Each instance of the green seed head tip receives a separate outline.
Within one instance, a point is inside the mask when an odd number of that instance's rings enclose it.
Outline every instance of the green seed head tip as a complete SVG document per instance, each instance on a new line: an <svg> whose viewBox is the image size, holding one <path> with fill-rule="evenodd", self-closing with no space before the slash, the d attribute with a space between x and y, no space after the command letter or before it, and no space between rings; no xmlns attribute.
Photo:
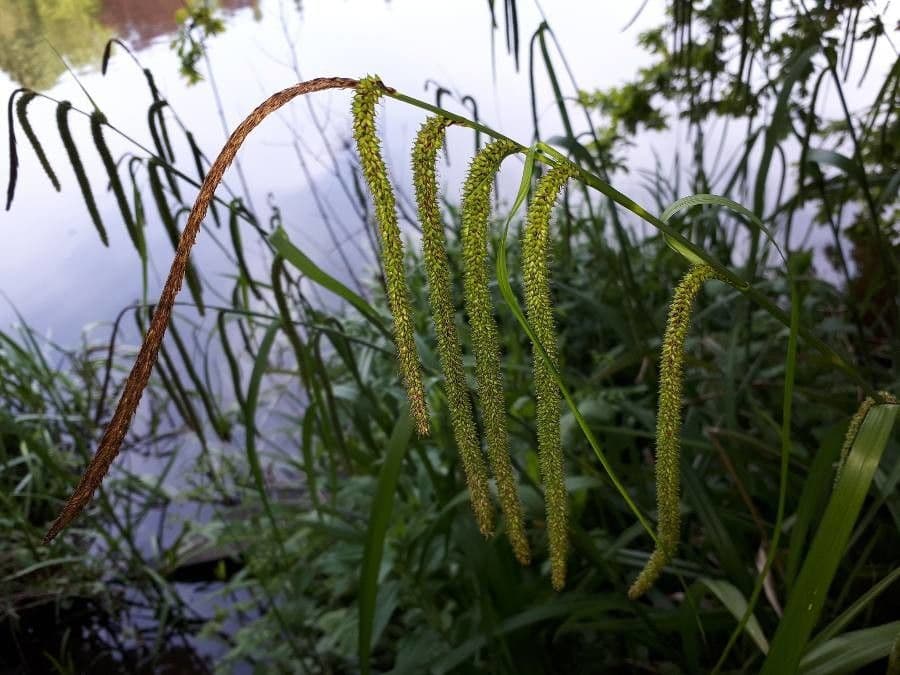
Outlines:
<svg viewBox="0 0 900 675"><path fill-rule="evenodd" d="M384 92L384 86L378 78L369 76L363 79L357 85L352 104L353 120L353 131L363 175L372 195L381 244L384 275L389 307L394 321L394 337L401 375L405 386L412 416L419 436L427 436L429 428L428 414L417 351L415 346L410 295L404 272L402 240L398 224L394 194L381 153L375 120L376 104Z"/></svg>
<svg viewBox="0 0 900 675"><path fill-rule="evenodd" d="M893 404L897 404L899 400L889 392L880 390L877 394L879 400L877 401L872 397L867 397L860 405L857 411L852 418L848 427L840 453L835 478L835 486L840 478L845 463L860 427L870 409L878 403Z"/></svg>
<svg viewBox="0 0 900 675"><path fill-rule="evenodd" d="M562 189L573 174L568 165L553 167L538 183L527 212L522 245L523 284L528 317L537 338L549 358L549 365L541 355L537 344L533 344L533 360L539 466L545 493L547 524L551 565L551 580L555 590L561 590L565 583L568 548L568 496L565 486L564 458L561 444L560 415L561 396L553 370L559 366L558 348L549 279L550 235L550 220L553 207Z"/></svg>
<svg viewBox="0 0 900 675"><path fill-rule="evenodd" d="M487 468L480 446L463 365L462 354L455 321L456 314L444 230L439 207L436 168L437 155L444 143L445 129L450 120L436 116L428 119L422 126L416 138L412 154L413 178L419 218L421 224L425 266L428 282L430 303L437 336L438 350L444 377L444 386L454 438L460 454L477 526L484 536L491 536L494 528L494 509L489 490Z"/></svg>
<svg viewBox="0 0 900 675"><path fill-rule="evenodd" d="M629 591L629 598L638 598L651 588L675 553L680 539L680 441L684 346L695 299L703 285L710 278L720 278L712 267L704 264L692 266L676 287L670 306L660 357L660 390L658 407L656 437L656 477L658 525L657 546Z"/></svg>
<svg viewBox="0 0 900 675"><path fill-rule="evenodd" d="M513 143L501 140L490 143L472 158L463 188L461 211L465 309L471 329L472 350L474 354L478 398L481 406L488 458L495 478L501 507L506 523L506 533L517 559L523 564L530 562L530 551L525 531L517 480L512 467L506 423L506 406L501 369L499 339L489 287L488 252L488 225L491 211L490 196L495 176L503 159L517 151L518 147Z"/></svg>

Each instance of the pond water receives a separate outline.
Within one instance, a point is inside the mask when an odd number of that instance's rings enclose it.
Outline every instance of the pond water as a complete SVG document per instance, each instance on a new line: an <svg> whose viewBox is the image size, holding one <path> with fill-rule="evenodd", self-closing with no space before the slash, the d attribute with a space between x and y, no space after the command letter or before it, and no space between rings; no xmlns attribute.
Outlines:
<svg viewBox="0 0 900 675"><path fill-rule="evenodd" d="M235 1L224 4L230 12L225 33L208 41L212 78L191 87L178 74L178 59L169 46L177 3L87 2L70 17L47 17L40 4L3 1L0 40L0 96L4 101L17 85L32 86L87 111L91 107L81 85L114 125L147 147L151 142L145 118L150 96L140 71L125 52L115 46L106 76L97 72L106 39L120 35L155 76L159 89L209 158L214 157L226 135L260 100L303 77L377 73L393 87L430 101L436 88L423 88L429 78L455 93L475 97L481 118L513 137L527 141L531 135L526 44L522 47L523 68L517 73L498 32L492 73L490 17L482 3L353 0L296 4L291 0ZM9 301L0 303L0 325L10 326L13 304L33 327L62 343L71 343L90 322L111 320L118 310L141 297L141 272L111 194L102 190L104 170L89 141L87 120L71 114L72 134L85 145L84 160L110 239L110 251L101 244L91 224L56 133L53 103L38 100L29 105L30 117L60 177L63 190L55 194L20 131L20 172L13 209L0 215L5 240L0 255L0 288ZM263 216L268 202L276 204L293 239L328 271L351 282L366 275L360 268L369 262L361 225L322 158L324 147L310 116L311 109L330 137L340 163L351 161L341 146L349 137L348 93L338 92L296 102L254 131L239 159L251 202ZM626 3L598 10L593 3L558 2L547 15L567 53L574 72L590 87L619 83L647 59L633 44L638 31L656 23L661 17L649 7L628 31L620 31L632 17ZM409 185L408 146L424 113L392 102L385 105L381 121L388 159L398 186ZM167 269L172 249L152 207L147 206L147 232L151 264L148 296L154 299ZM450 165L442 170L449 196L456 195L472 143L469 132L451 131ZM201 236L194 256L209 281L222 271L220 252L208 236ZM561 130L546 81L542 76L542 132L549 138ZM347 261L340 258L310 192L312 183L325 202ZM523 44L540 19L531 3L522 3ZM107 133L113 155L140 150ZM235 194L246 194L234 167L225 177ZM69 74L48 45L52 44L78 75ZM223 106L220 115L210 84L214 81ZM306 171L298 161L297 143L306 155ZM7 138L5 115L0 125L0 137ZM190 167L190 156L180 155L182 166ZM515 185L517 177L506 176L505 186Z"/></svg>

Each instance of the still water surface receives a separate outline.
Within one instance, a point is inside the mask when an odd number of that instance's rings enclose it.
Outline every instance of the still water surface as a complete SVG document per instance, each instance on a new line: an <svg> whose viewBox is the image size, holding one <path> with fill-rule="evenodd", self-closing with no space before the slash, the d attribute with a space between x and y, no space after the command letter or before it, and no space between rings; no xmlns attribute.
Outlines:
<svg viewBox="0 0 900 675"><path fill-rule="evenodd" d="M72 15L58 16L38 3L4 1L0 3L0 99L23 83L87 111L92 108L85 94L49 47L51 42L76 72L79 83L115 126L146 146L151 146L145 115L151 99L139 69L121 49L115 48L106 77L98 72L103 46L108 38L119 35L134 49L141 64L152 71L162 93L208 157L214 157L227 134L260 100L303 77L378 73L389 85L431 101L436 87L423 88L429 78L461 96L474 96L484 121L527 143L531 130L527 68L517 73L498 31L495 69L492 73L490 20L483 3L349 0L297 3L290 0L236 1L224 3L229 12L227 32L208 41L212 78L201 61L206 81L188 87L178 73L178 60L169 45L178 2L85 1L65 3ZM111 195L103 190L105 174L89 140L86 120L71 114L73 132L82 146L87 170L111 241L109 251L102 246L89 220L55 130L53 103L35 100L29 108L34 125L60 175L63 191L55 194L20 133L20 177L12 210L0 215L4 241L0 252L0 289L33 327L64 344L73 342L90 322L111 320L119 309L141 297L141 271ZM296 102L255 131L239 157L252 203L263 218L269 214L267 203L277 206L293 239L323 267L350 283L367 277L368 249L358 218L331 174L332 167L310 116L312 109L338 151L349 137L348 93L341 92ZM625 80L646 59L633 44L637 33L661 19L650 7L626 33L621 31L634 10L627 4L560 2L548 8L548 16L583 86L608 86ZM424 113L390 102L383 107L381 122L388 158L397 186L409 185L408 148ZM147 206L147 234L151 260L149 298L157 296L172 250L153 208ZM456 129L450 133L450 164L442 170L449 198L455 197L472 145L471 133ZM209 283L228 269L211 237L201 235L194 255ZM542 134L549 138L561 130L546 81L539 78L544 104L541 112ZM314 183L331 217L336 237L329 237L309 188ZM531 3L520 3L523 36L541 20ZM107 134L114 155L140 151L127 142ZM15 318L10 305L0 301L0 325L7 328ZM225 181L236 194L244 194L241 181L232 168ZM508 194L517 181L512 166L503 182ZM182 149L178 163L190 174L190 156ZM215 83L223 105L220 115L210 83ZM349 153L337 152L337 163L351 162ZM6 116L0 123L0 138L6 138ZM298 159L298 145L305 157L306 171ZM334 241L344 243L341 257Z"/></svg>

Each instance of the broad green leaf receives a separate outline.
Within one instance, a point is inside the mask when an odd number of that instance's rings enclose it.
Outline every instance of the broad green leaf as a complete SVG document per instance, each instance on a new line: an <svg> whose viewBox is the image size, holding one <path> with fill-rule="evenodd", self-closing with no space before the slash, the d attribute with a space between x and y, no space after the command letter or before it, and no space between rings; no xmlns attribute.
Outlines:
<svg viewBox="0 0 900 675"><path fill-rule="evenodd" d="M379 474L369 522L360 574L359 601L359 638L358 649L361 672L365 674L371 672L370 657L373 639L378 587L378 576L381 563L385 537L390 521L396 487L404 456L409 445L412 432L412 426L409 414L405 410L398 413L396 425L389 440L383 464Z"/></svg>
<svg viewBox="0 0 900 675"><path fill-rule="evenodd" d="M245 399L246 403L243 410L244 421L246 432L246 452L254 482L264 510L272 526L274 535L280 546L283 546L283 540L267 494L262 468L256 446L256 435L255 418L259 400L259 395L261 382L268 366L268 358L276 336L281 327L280 322L272 322L267 329L259 346L251 374Z"/></svg>
<svg viewBox="0 0 900 675"><path fill-rule="evenodd" d="M276 251L312 281L342 298L355 308L384 334L390 338L392 334L384 325L377 312L372 305L341 282L324 271L304 253L293 245L284 229L279 226L268 239Z"/></svg>
<svg viewBox="0 0 900 675"><path fill-rule="evenodd" d="M890 653L894 642L900 634L900 620L879 626L850 632L832 638L806 653L800 663L798 672L802 675L839 675L858 672L860 668L877 660L886 658Z"/></svg>
<svg viewBox="0 0 900 675"><path fill-rule="evenodd" d="M739 623L748 609L747 600L738 588L726 580L716 580L703 577L697 580L697 584L701 584L715 596L735 618ZM744 628L746 632L764 655L769 649L769 644L755 615L751 614Z"/></svg>
<svg viewBox="0 0 900 675"><path fill-rule="evenodd" d="M856 521L887 443L900 407L896 405L879 405L872 408L861 425L827 507L793 591L789 596L786 610L772 643L772 648L762 670L762 675L774 675L796 671L812 631L820 615L852 529Z"/></svg>

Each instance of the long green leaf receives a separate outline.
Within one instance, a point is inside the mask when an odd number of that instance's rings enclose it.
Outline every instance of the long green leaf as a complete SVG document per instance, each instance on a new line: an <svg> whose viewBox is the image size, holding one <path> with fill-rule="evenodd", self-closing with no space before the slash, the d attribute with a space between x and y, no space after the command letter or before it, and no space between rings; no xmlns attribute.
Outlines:
<svg viewBox="0 0 900 675"><path fill-rule="evenodd" d="M259 346L251 374L245 399L246 403L243 410L246 433L246 453L255 485L265 512L272 526L274 535L284 555L283 544L283 537L277 524L267 493L260 460L256 447L256 431L255 420L261 382L268 366L268 357L278 332L281 327L280 322L275 321L269 325Z"/></svg>
<svg viewBox="0 0 900 675"><path fill-rule="evenodd" d="M740 624L749 607L746 599L739 589L729 582L722 580L716 580L703 577L695 582L702 585L717 598ZM746 632L764 655L769 650L769 644L755 615L751 613L744 627Z"/></svg>
<svg viewBox="0 0 900 675"><path fill-rule="evenodd" d="M793 591L789 598L785 613L774 638L771 650L762 670L762 675L772 675L795 672L799 664L813 628L818 620L827 597L827 593L845 551L845 547L889 438L900 407L896 405L878 405L871 409L862 424L847 459Z"/></svg>
<svg viewBox="0 0 900 675"><path fill-rule="evenodd" d="M292 244L284 228L278 227L268 240L277 252L313 282L336 294L355 308L377 328L385 335L392 339L390 330L385 326L378 314L371 304L341 282L324 271L304 253Z"/></svg>
<svg viewBox="0 0 900 675"><path fill-rule="evenodd" d="M358 649L361 670L364 675L370 672L370 660L379 576L385 537L390 520L396 487L403 460L411 439L412 429L411 419L408 413L401 411L397 417L397 422L390 438L382 467L379 475L371 512L360 573Z"/></svg>
<svg viewBox="0 0 900 675"><path fill-rule="evenodd" d="M900 620L880 626L849 632L833 638L809 651L801 660L798 672L802 675L840 675L857 672L860 668L877 660L885 658L891 653L892 646L900 633Z"/></svg>

